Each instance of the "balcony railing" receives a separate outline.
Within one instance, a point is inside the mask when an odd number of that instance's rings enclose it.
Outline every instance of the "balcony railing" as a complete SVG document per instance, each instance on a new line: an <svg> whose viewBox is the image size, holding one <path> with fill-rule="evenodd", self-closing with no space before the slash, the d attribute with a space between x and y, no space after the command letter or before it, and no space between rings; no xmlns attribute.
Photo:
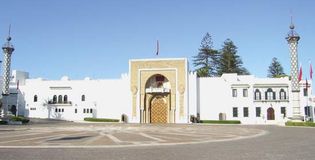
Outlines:
<svg viewBox="0 0 315 160"><path fill-rule="evenodd" d="M63 102L53 101L48 101L48 104L57 105L72 105L72 102L70 101Z"/></svg>
<svg viewBox="0 0 315 160"><path fill-rule="evenodd" d="M268 100L264 99L254 99L254 102L289 102L289 98L285 99L266 99Z"/></svg>
<svg viewBox="0 0 315 160"><path fill-rule="evenodd" d="M166 88L146 88L145 92L148 93L169 93L170 91L170 89Z"/></svg>

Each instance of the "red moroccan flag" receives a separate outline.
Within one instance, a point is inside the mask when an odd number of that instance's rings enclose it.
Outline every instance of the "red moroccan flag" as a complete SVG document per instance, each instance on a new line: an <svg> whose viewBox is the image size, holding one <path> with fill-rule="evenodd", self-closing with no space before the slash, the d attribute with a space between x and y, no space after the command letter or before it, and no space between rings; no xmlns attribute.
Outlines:
<svg viewBox="0 0 315 160"><path fill-rule="evenodd" d="M299 83L302 79L302 66L300 66L300 68L298 77L298 81Z"/></svg>

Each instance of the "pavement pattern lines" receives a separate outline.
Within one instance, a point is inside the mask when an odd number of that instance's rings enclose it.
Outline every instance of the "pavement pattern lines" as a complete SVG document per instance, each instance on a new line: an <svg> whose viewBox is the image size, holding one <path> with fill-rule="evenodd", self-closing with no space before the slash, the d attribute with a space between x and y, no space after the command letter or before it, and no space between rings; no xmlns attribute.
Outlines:
<svg viewBox="0 0 315 160"><path fill-rule="evenodd" d="M8 127L1 129L0 127L0 148L95 148L122 147L145 146L167 145L190 144L234 140L253 137L263 135L267 133L267 131L257 128L223 125L193 125L189 124L183 125L170 124L164 125L123 124L82 124L74 123L72 124L60 125L18 126Z"/></svg>

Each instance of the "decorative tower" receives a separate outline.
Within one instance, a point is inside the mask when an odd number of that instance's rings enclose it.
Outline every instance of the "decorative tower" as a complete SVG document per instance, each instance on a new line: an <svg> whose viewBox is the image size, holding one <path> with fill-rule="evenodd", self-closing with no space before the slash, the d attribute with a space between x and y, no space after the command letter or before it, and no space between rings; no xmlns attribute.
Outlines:
<svg viewBox="0 0 315 160"><path fill-rule="evenodd" d="M10 78L11 60L11 56L14 50L14 48L10 41L11 41L10 32L10 27L9 30L9 34L7 38L7 42L3 45L2 49L3 49L4 56L3 61L3 81L2 96L3 96L2 100L2 104L4 117L8 116L7 115L8 109L8 105L9 87Z"/></svg>
<svg viewBox="0 0 315 160"><path fill-rule="evenodd" d="M302 120L302 118L300 108L300 99L299 95L300 91L299 85L298 74L298 51L297 53L298 42L300 38L300 37L294 30L295 27L293 23L292 22L292 18L291 21L290 30L286 39L289 45L290 54L291 64L290 62L291 70L291 80L292 98L292 106L293 112L292 119L295 120Z"/></svg>

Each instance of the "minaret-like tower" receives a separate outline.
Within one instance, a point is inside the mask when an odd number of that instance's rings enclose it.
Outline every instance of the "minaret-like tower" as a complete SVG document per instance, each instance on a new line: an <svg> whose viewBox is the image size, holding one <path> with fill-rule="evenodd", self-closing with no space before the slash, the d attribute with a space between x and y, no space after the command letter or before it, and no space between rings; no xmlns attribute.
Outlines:
<svg viewBox="0 0 315 160"><path fill-rule="evenodd" d="M10 93L9 92L10 75L11 63L11 56L14 50L14 46L11 44L10 29L9 30L9 34L7 38L7 42L2 47L4 55L3 60L3 81L2 96L3 96L2 100L2 104L4 117L8 116L7 115L8 107L8 97Z"/></svg>
<svg viewBox="0 0 315 160"><path fill-rule="evenodd" d="M295 27L291 20L290 30L286 39L289 45L290 54L291 64L290 62L291 70L291 80L292 98L292 104L293 112L292 119L295 120L302 120L302 118L300 108L300 99L299 95L300 91L299 85L298 74L298 54L297 50L298 46L298 42L300 38L300 37L294 30Z"/></svg>

